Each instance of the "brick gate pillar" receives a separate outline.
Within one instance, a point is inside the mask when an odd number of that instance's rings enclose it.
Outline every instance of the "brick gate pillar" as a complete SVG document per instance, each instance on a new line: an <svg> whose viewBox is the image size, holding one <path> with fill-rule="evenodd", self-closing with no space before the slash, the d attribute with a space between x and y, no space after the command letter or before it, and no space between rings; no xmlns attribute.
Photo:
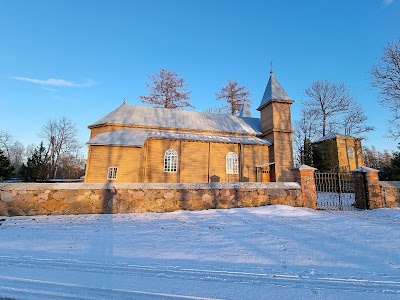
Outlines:
<svg viewBox="0 0 400 300"><path fill-rule="evenodd" d="M317 196L314 176L314 172L318 169L305 165L301 165L300 167L291 169L294 177L294 181L300 184L302 191L302 206L315 209L317 208Z"/></svg>
<svg viewBox="0 0 400 300"><path fill-rule="evenodd" d="M356 208L363 209L369 209L382 208L383 206L382 198L381 193L381 189L378 176L378 170L362 166L362 167L352 171L353 176L354 180L355 190L355 204Z"/></svg>

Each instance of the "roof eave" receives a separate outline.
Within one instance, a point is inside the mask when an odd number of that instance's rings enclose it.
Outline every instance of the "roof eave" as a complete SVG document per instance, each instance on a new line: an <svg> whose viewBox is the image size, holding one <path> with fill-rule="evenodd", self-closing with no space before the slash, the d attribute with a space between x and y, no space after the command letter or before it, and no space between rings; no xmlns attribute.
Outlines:
<svg viewBox="0 0 400 300"><path fill-rule="evenodd" d="M266 102L260 105L257 109L259 111L260 111L266 106L271 103L276 102L282 103L293 104L294 102L294 100L289 100L275 99L271 99Z"/></svg>

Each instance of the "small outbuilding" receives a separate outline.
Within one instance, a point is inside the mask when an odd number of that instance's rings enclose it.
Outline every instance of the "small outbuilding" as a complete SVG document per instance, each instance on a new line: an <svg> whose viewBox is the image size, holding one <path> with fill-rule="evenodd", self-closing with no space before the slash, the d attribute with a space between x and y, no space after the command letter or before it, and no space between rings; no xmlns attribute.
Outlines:
<svg viewBox="0 0 400 300"><path fill-rule="evenodd" d="M363 166L364 163L361 142L360 138L334 133L330 133L313 143L313 159L314 167L321 171L349 172Z"/></svg>

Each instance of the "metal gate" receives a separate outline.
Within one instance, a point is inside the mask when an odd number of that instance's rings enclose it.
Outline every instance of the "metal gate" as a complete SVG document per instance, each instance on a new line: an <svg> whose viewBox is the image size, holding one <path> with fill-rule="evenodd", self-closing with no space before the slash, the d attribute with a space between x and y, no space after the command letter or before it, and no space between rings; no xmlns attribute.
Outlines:
<svg viewBox="0 0 400 300"><path fill-rule="evenodd" d="M317 205L318 209L331 210L355 210L355 204L354 183L353 178L351 173L329 173L315 172L315 181L317 193Z"/></svg>

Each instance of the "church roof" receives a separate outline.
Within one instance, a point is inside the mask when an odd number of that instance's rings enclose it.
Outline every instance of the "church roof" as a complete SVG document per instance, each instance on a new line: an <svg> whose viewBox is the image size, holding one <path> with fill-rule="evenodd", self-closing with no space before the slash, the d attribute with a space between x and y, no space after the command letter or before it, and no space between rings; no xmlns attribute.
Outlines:
<svg viewBox="0 0 400 300"><path fill-rule="evenodd" d="M259 110L268 102L272 100L281 100L293 102L293 101L288 95L277 80L274 75L273 71L271 69L270 76L270 77L258 110Z"/></svg>
<svg viewBox="0 0 400 300"><path fill-rule="evenodd" d="M142 128L159 128L215 132L232 134L257 135L261 135L261 127L259 118L240 118L235 116L218 114L203 113L181 110L130 105L125 103L96 122L90 125L89 128L101 125L112 124L125 125ZM251 123L247 123L247 119Z"/></svg>
<svg viewBox="0 0 400 300"><path fill-rule="evenodd" d="M360 139L358 138L346 135L335 133L328 133L328 134L320 138L313 143L318 143L323 141L337 138L350 139Z"/></svg>
<svg viewBox="0 0 400 300"><path fill-rule="evenodd" d="M124 128L119 130L109 131L99 134L92 138L87 144L90 145L110 145L117 146L138 147L142 147L145 141L150 138L161 139L171 139L193 141L215 142L224 143L239 143L244 144L267 145L272 145L269 141L254 137L207 134L194 133L188 132L184 132L152 130L129 128Z"/></svg>
<svg viewBox="0 0 400 300"><path fill-rule="evenodd" d="M247 101L243 103L241 110L239 114L239 117L248 117L252 118L252 115L250 109L250 103Z"/></svg>

